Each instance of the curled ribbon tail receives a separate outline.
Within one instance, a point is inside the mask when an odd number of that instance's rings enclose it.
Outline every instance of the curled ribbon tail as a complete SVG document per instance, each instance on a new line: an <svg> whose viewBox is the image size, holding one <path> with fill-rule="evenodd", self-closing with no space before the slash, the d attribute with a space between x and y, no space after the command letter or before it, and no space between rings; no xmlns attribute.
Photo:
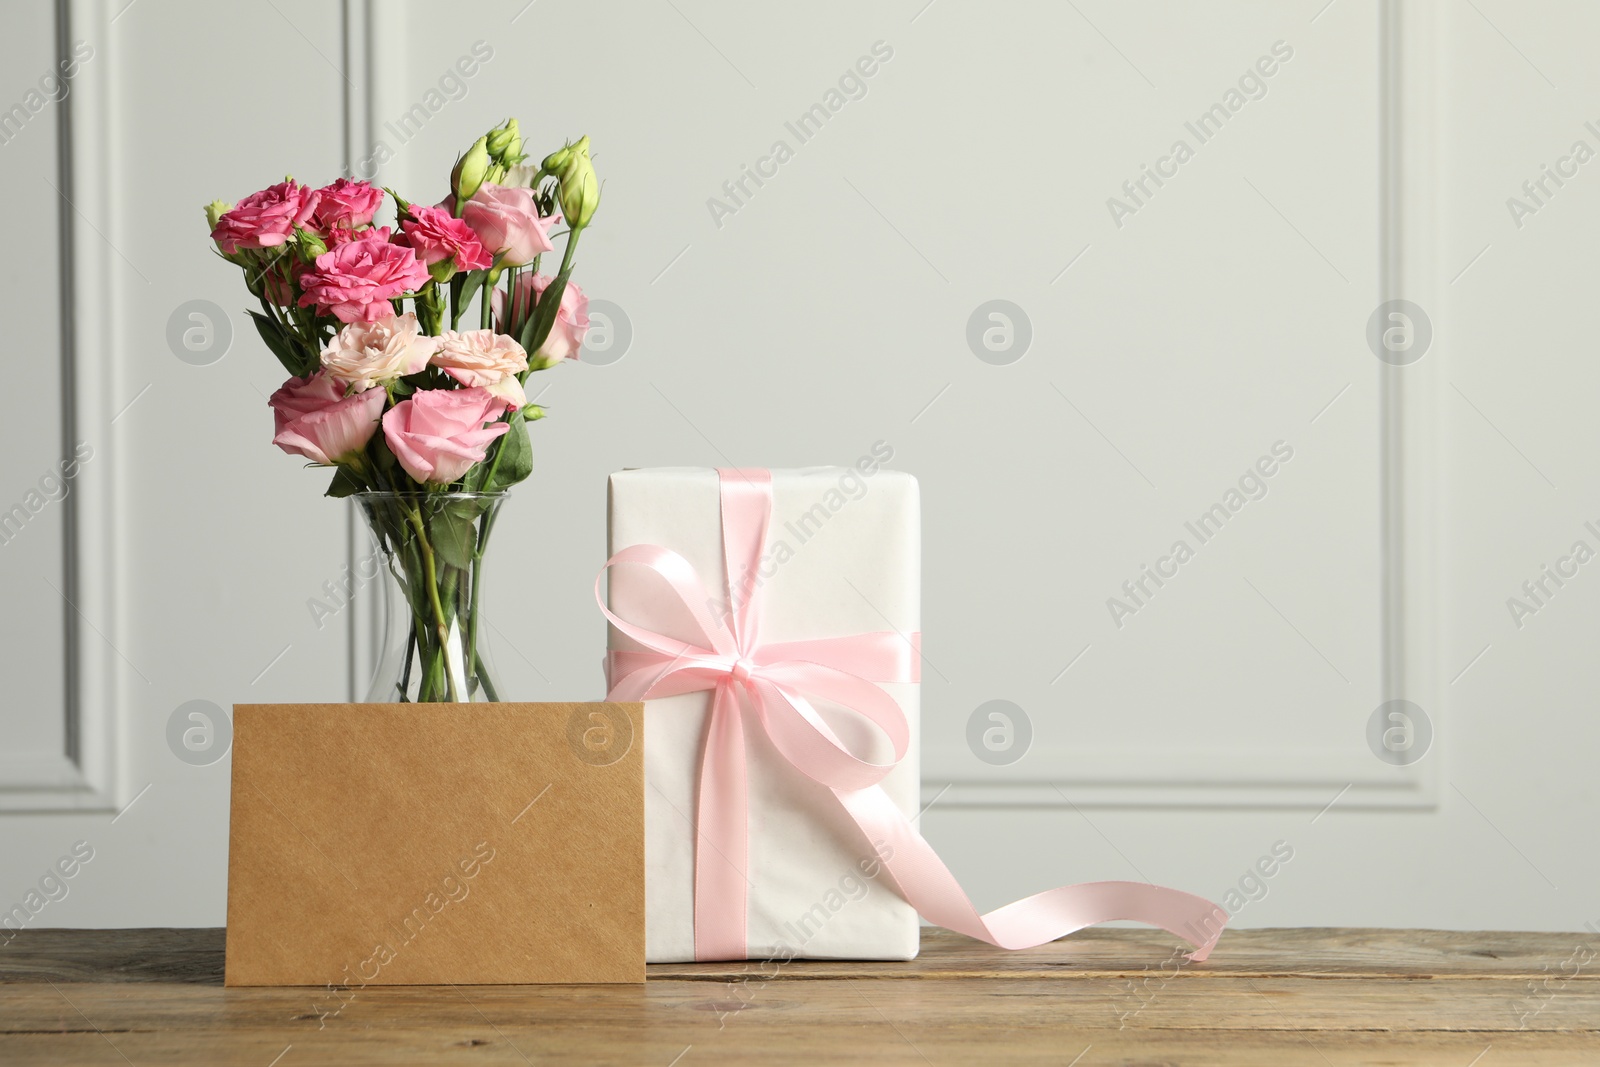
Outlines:
<svg viewBox="0 0 1600 1067"><path fill-rule="evenodd" d="M853 791L833 790L841 803L879 853L885 869L905 899L928 921L1004 949L1030 948L1106 921L1129 920L1156 926L1189 942L1196 950L1187 956L1196 963L1208 958L1229 918L1224 910L1199 896L1146 883L1122 882L1087 883L1048 890L980 915L942 860L880 786Z"/></svg>

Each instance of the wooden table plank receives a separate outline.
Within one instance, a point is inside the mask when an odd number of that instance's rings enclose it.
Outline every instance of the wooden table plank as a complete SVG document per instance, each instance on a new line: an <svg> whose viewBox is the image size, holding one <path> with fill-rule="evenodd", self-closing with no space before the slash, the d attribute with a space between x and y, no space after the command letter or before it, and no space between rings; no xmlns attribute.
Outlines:
<svg viewBox="0 0 1600 1067"><path fill-rule="evenodd" d="M1571 958L1583 979L1600 975L1600 935L1582 933L1478 932L1366 928L1294 928L1229 931L1204 965L1182 964L1186 975L1286 975L1523 977L1541 980ZM893 978L1048 977L1064 972L1132 975L1172 969L1186 946L1161 932L1144 929L1095 928L1033 949L1005 952L939 928L923 929L921 956L909 962L795 960L781 966L770 961L698 964L652 964L646 969L652 979L724 980L739 975L771 975L776 969L785 979L889 977ZM185 929L154 928L115 930L30 930L0 945L0 984L27 980L221 982L225 932L219 928Z"/></svg>
<svg viewBox="0 0 1600 1067"><path fill-rule="evenodd" d="M217 930L28 931L0 945L0 1063L219 1064L339 1064L580 1062L630 1064L797 1063L839 1059L908 1064L1035 1063L1149 1063L1195 1065L1366 1064L1600 1064L1600 982L1587 935L1355 930L1232 931L1205 965L1185 964L1159 932L1094 930L1038 949L1008 954L941 931L925 931L924 955L916 962L654 965L645 986L370 987L338 998L314 988L222 989L222 934Z"/></svg>
<svg viewBox="0 0 1600 1067"><path fill-rule="evenodd" d="M951 1026L976 1032L1070 1025L1100 1029L1227 1029L1329 1031L1588 1032L1600 1030L1600 982L1574 982L1537 1006L1526 1000L1526 984L1520 980L1251 978L1171 983L1136 993L1119 979L1059 977L1046 979L909 982L872 978L738 984L654 980L641 987L590 986L372 987L339 997L313 989L222 989L151 984L61 983L11 986L0 995L0 1032L68 1027L78 1012L103 1029L137 1030L143 1027L223 1026L235 1030L274 1030L309 1021L314 1029L361 1026L386 1015L402 1026L445 1026L475 1009L560 1023L580 1018L620 1026L635 1020L652 1028L710 1016L721 1026L753 1019L765 1024L818 1016L847 1025L871 1025L880 1015L933 1031Z"/></svg>
<svg viewBox="0 0 1600 1067"><path fill-rule="evenodd" d="M1476 932L1371 928L1230 930L1204 965L1181 964L1184 971L1196 977L1211 975L1480 976L1543 976L1542 966L1554 971L1571 956L1580 971L1600 973L1600 935L1581 933ZM1036 948L1007 952L942 929L924 927L920 957L909 962L794 961L784 966L785 977L1047 977L1064 972L1118 974L1173 969L1189 946L1164 933L1147 929L1094 928ZM770 973L773 963L754 962L737 964L657 964L649 967L651 977L719 978L732 973Z"/></svg>
<svg viewBox="0 0 1600 1067"><path fill-rule="evenodd" d="M1297 1034L1138 1035L1064 1030L1043 1046L1021 1044L953 1045L920 1040L915 1048L887 1026L846 1034L849 1043L779 1042L764 1034L708 1034L692 1045L634 1034L593 1034L585 1045L560 1045L527 1032L463 1026L447 1031L373 1031L359 1042L309 1035L290 1042L219 1035L115 1034L115 1049L93 1032L57 1038L31 1034L5 1040L3 1062L21 1067L37 1064L197 1064L266 1067L282 1055L275 1067L334 1064L352 1067L395 1067L408 1064L524 1065L534 1063L667 1067L760 1063L814 1067L819 1063L865 1063L919 1067L965 1067L993 1063L1063 1067L1104 1067L1115 1064L1143 1067L1322 1067L1420 1065L1427 1067L1594 1067L1598 1048L1591 1039L1505 1034L1492 1042L1470 1035L1345 1034L1317 1036L1313 1045Z"/></svg>
<svg viewBox="0 0 1600 1067"><path fill-rule="evenodd" d="M203 1064L215 1067L305 1067L316 1063L349 1067L403 1067L414 1064L467 1065L471 1067L525 1067L529 1064L583 1064L601 1067L708 1067L754 1063L806 1067L829 1063L867 1063L891 1067L966 1067L1000 1063L1032 1067L1380 1067L1595 1067L1598 1052L1594 1041L1572 1037L1502 1035L1492 1042L1470 1035L1347 1034L1318 1036L1313 1046L1296 1034L1222 1033L1199 1037L1176 1033L1131 1036L1091 1031L1062 1031L1043 1047L1011 1043L976 1048L920 1042L915 1049L888 1027L848 1034L849 1046L774 1042L768 1034L711 1034L690 1045L634 1034L593 1035L588 1045L559 1047L526 1032L500 1032L487 1026L463 1026L447 1031L373 1031L359 1043L310 1035L291 1042L217 1035L115 1034L116 1050L92 1032L59 1038L34 1035L8 1037L0 1049L6 1065L170 1065Z"/></svg>

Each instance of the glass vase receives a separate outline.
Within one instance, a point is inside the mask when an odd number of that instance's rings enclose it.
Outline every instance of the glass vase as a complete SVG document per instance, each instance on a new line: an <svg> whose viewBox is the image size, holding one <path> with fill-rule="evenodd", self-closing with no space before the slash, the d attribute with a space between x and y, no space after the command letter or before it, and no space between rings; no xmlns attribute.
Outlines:
<svg viewBox="0 0 1600 1067"><path fill-rule="evenodd" d="M365 699L369 702L447 702L496 701L500 699L486 654L487 627L482 618L482 571L494 522L507 494L420 492L361 492L350 497L371 537L382 574L376 604L381 635L373 678Z"/></svg>

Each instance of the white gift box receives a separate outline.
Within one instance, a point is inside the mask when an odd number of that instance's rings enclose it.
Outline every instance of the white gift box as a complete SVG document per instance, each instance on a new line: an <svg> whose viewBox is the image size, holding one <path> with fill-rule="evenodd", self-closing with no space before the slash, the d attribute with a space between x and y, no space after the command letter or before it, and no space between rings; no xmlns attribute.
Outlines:
<svg viewBox="0 0 1600 1067"><path fill-rule="evenodd" d="M920 525L918 485L911 475L886 469L871 455L855 466L772 470L772 520L758 573L763 644L894 630L912 640L920 628ZM919 948L919 915L895 891L875 853L886 845L868 841L828 788L805 776L780 755L752 716L745 715L744 737L748 761L749 841L747 940L749 958L911 959ZM699 770L712 694L706 691L649 700L644 715L647 959L651 962L692 962L694 952L695 820ZM655 468L613 473L609 485L609 555L639 543L664 546L685 557L718 603L726 596L718 474L710 468ZM911 740L906 756L880 783L908 819L916 816L919 799L919 684L882 683L910 722ZM877 729L849 712L818 702L817 709L854 754L881 764L892 760L892 747ZM636 620L661 584L637 566L616 566L609 571L608 607L623 619ZM612 649L641 647L612 628Z"/></svg>

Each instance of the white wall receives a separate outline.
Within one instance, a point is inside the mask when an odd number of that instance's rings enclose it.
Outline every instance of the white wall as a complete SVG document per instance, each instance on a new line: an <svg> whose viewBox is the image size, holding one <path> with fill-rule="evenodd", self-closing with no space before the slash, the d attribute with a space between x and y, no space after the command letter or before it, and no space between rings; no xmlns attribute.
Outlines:
<svg viewBox="0 0 1600 1067"><path fill-rule="evenodd" d="M8 262L10 320L50 369L37 394L7 394L3 506L20 499L70 442L94 447L73 490L0 549L11 699L0 704L0 904L9 904L78 839L97 854L37 925L220 925L224 909L228 760L189 766L168 748L168 720L184 702L345 699L362 658L346 613L319 630L306 604L347 559L348 521L316 477L268 446L265 401L281 374L249 326L237 277L207 253L198 205L241 196L283 175L321 183L377 154L381 180L418 199L439 195L455 152L510 113L534 148L590 133L606 198L580 255L579 281L632 322L624 357L552 371L535 475L507 509L492 600L507 694L531 700L598 696L603 629L588 591L603 554L603 476L619 466L848 463L882 439L922 482L925 513L925 831L985 908L1064 881L1142 877L1222 898L1280 840L1295 853L1238 914L1240 925L1351 924L1575 929L1595 918L1596 860L1561 831L1600 813L1585 765L1592 603L1585 568L1518 629L1505 600L1600 522L1582 408L1595 391L1586 330L1588 166L1517 227L1504 201L1588 132L1585 6L1309 4L818 4L647 3L439 5L281 2L248 17L179 0L76 0L32 11L8 39L0 103L18 100L75 40L93 47L65 102L46 105L0 152L0 178L30 241L53 253L63 216L72 236L73 389L59 387L61 289L53 265ZM1435 334L1419 363L1392 368L1367 347L1367 319L1387 295L1421 303ZM1367 720L1394 696L1420 703L1437 736L1422 762L1394 768L1368 749ZM972 711L993 698L1014 701L1031 721L1031 749L1005 767L979 761L966 740ZM234 341L217 362L196 367L168 347L168 318L193 299L228 309ZM980 361L966 338L974 309L998 298L1022 308L1033 338L1010 365ZM1204 545L1185 528L1280 441L1293 457ZM875 47L892 54L805 144L786 128ZM395 126L479 40L495 53L414 135ZM1115 620L1106 602L1183 538L1195 555L1130 614ZM1187 128L1265 55L1273 73L1205 144ZM1106 203L1180 138L1194 156L1118 220ZM721 190L783 139L794 155L737 206ZM238 57L242 41L294 68L290 78Z"/></svg>

